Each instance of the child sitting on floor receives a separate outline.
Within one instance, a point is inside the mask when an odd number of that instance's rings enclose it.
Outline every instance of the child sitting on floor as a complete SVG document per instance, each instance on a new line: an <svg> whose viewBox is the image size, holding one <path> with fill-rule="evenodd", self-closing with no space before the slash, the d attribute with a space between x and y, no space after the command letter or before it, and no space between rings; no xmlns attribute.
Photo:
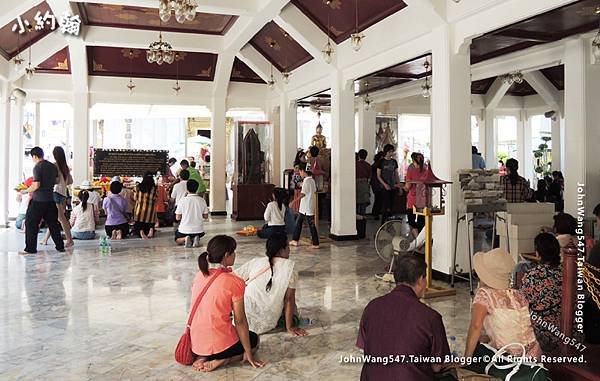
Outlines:
<svg viewBox="0 0 600 381"><path fill-rule="evenodd" d="M203 219L207 219L209 211L205 200L197 193L199 185L197 181L193 180L188 180L186 185L188 194L179 201L175 212L177 221L181 221L175 233L175 242L179 245L185 245L186 248L196 247L200 247L200 240L205 234L203 228Z"/></svg>

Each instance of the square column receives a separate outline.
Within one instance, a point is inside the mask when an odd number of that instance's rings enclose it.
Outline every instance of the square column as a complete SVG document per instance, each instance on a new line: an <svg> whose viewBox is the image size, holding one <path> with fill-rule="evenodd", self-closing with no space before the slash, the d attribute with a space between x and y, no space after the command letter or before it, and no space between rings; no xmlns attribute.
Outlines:
<svg viewBox="0 0 600 381"><path fill-rule="evenodd" d="M290 100L285 93L281 93L280 97L279 112L280 124L279 143L280 155L279 159L280 163L280 173L276 173L274 177L276 179L281 179L282 177L283 170L292 168L294 159L298 148L297 135L297 108L294 101L290 101ZM288 184L283 184L284 188Z"/></svg>
<svg viewBox="0 0 600 381"><path fill-rule="evenodd" d="M357 239L356 222L356 199L355 164L354 94L353 81L343 81L342 74L339 70L333 69L331 76L331 110L332 128L331 151L331 196L332 206L331 229L331 238L335 240Z"/></svg>
<svg viewBox="0 0 600 381"><path fill-rule="evenodd" d="M433 78L431 103L432 117L432 158L431 162L433 171L440 179L452 181L454 183L447 186L445 215L433 217L433 269L447 274L451 272L456 216L460 199L460 187L457 170L471 167L470 100L470 60L468 45L457 53L451 42L453 40L448 26L441 26L433 31L433 47L432 51L433 61ZM457 264L465 270L468 262L465 231L462 226L458 241Z"/></svg>
<svg viewBox="0 0 600 381"><path fill-rule="evenodd" d="M484 146L486 168L492 169L497 168L497 127L495 121L494 111L490 109L484 109L483 114L483 128L484 132L483 137L480 131L480 145Z"/></svg>
<svg viewBox="0 0 600 381"><path fill-rule="evenodd" d="M376 111L372 108L368 110L365 110L365 104L362 98L358 104L358 149L366 149L369 154L368 161L372 161L372 160L376 153Z"/></svg>
<svg viewBox="0 0 600 381"><path fill-rule="evenodd" d="M23 112L24 104L23 99L17 98L15 103L9 102L10 106L10 123L9 144L6 149L9 153L11 161L9 169L9 189L13 188L24 180L23 175L23 162L24 158L23 137L22 129L23 121ZM19 206L14 197L9 196L9 217L16 217L18 213L18 206ZM51 153L45 152L46 157L51 157ZM33 174L24 174L28 177Z"/></svg>
<svg viewBox="0 0 600 381"><path fill-rule="evenodd" d="M551 166L553 171L561 171L562 152L561 131L561 120L562 116L558 113L551 119L551 132L552 154L552 164Z"/></svg>
<svg viewBox="0 0 600 381"><path fill-rule="evenodd" d="M563 160L564 165L563 172L565 179L565 212L577 216L578 208L585 205L585 215L590 216L594 207L600 200L600 168L597 164L597 145L600 140L600 128L598 124L600 117L600 108L597 103L600 98L600 65L591 65L591 45L588 38L565 42L565 119L564 142L565 152ZM578 196L583 196L579 190L580 184L585 184L582 190L585 194L582 205L578 204Z"/></svg>
<svg viewBox="0 0 600 381"><path fill-rule="evenodd" d="M89 138L90 125L89 120L89 93L75 93L73 99L72 105L73 109L73 152L72 173L74 185L78 185L85 180L90 180L91 175L90 170L90 164L89 151L90 147Z"/></svg>
<svg viewBox="0 0 600 381"><path fill-rule="evenodd" d="M10 88L8 82L0 82L0 147L4 147L2 151L2 162L0 165L0 227L6 227L8 220L9 199L12 187L9 182L10 158L10 150L5 148L9 147L10 131L10 105L9 96Z"/></svg>
<svg viewBox="0 0 600 381"><path fill-rule="evenodd" d="M215 97L212 102L211 131L212 148L211 152L210 193L210 205L211 215L220 215L224 216L227 214L225 198L226 186L226 129L225 125L226 119L226 102L225 97Z"/></svg>

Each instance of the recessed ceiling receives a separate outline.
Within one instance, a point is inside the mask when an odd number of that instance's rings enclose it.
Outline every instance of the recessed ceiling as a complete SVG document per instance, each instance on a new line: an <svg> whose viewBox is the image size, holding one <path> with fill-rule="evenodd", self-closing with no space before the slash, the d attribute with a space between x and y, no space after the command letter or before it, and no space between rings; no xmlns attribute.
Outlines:
<svg viewBox="0 0 600 381"><path fill-rule="evenodd" d="M533 46L559 40L569 36L594 30L598 27L598 17L595 13L596 8L600 5L600 0L581 0L522 21L483 35L473 40L471 46L471 63L475 63L524 49Z"/></svg>
<svg viewBox="0 0 600 381"><path fill-rule="evenodd" d="M328 34L328 24L330 37L338 44L349 38L351 34L355 32L356 18L356 2L358 1L358 30L361 31L408 6L402 0L332 0L328 6L325 0L292 0L292 3L310 19L322 30Z"/></svg>
<svg viewBox="0 0 600 381"><path fill-rule="evenodd" d="M12 29L15 24L17 24L17 16L8 24L0 28L0 55L9 60L16 56L19 50L22 52L41 39L52 32L49 25L45 25L45 28L39 31L34 28L36 24L34 17L38 11L43 15L48 11L51 11L49 5L44 1L28 10L28 11L21 15L24 25L26 20L28 21L32 28L30 32L24 32L23 34L19 34L19 26L13 33ZM55 29L58 29L58 19L56 19Z"/></svg>
<svg viewBox="0 0 600 381"><path fill-rule="evenodd" d="M311 95L301 99L296 102L297 106L302 107L315 107L319 109L326 109L330 108L331 104L331 90L330 89Z"/></svg>
<svg viewBox="0 0 600 381"><path fill-rule="evenodd" d="M291 71L306 63L314 58L297 42L282 29L275 22L271 21L264 26L250 41L249 43L280 71Z"/></svg>
<svg viewBox="0 0 600 381"><path fill-rule="evenodd" d="M556 89L560 91L564 90L564 65L559 65L542 69L540 71L552 84ZM538 93L525 80L520 84L515 83L508 89L506 94L512 96L525 96L534 95ZM471 93L473 94L486 95L494 81L498 77L491 77L471 82Z"/></svg>
<svg viewBox="0 0 600 381"><path fill-rule="evenodd" d="M431 54L426 54L387 68L373 74L361 78L355 81L355 94L359 95L380 90L419 79L431 74L431 65L427 71L425 67L425 61L431 64L432 60Z"/></svg>
<svg viewBox="0 0 600 381"><path fill-rule="evenodd" d="M132 49L134 53L134 57L131 61L128 57L130 48L126 48L89 46L87 50L89 70L89 75L100 76L106 76L129 77L131 72L131 77L166 79L177 79L177 69L179 72L179 79L184 80L189 80L212 81L214 77L217 60L217 55L209 53L185 52L180 52L182 59L177 63L158 65L154 63L151 64L146 61L146 49Z"/></svg>
<svg viewBox="0 0 600 381"><path fill-rule="evenodd" d="M236 82L240 82L259 83L264 84L265 82L249 67L242 61L235 57L234 60L230 80Z"/></svg>
<svg viewBox="0 0 600 381"><path fill-rule="evenodd" d="M564 90L564 65L560 65L542 69L541 71L544 76L559 90Z"/></svg>
<svg viewBox="0 0 600 381"><path fill-rule="evenodd" d="M496 77L489 77L491 78L487 78L471 82L471 94L476 94L483 95L487 94L487 93L492 85Z"/></svg>
<svg viewBox="0 0 600 381"><path fill-rule="evenodd" d="M70 59L69 50L68 46L67 46L50 57L38 65L35 69L36 73L64 74L71 74Z"/></svg>
<svg viewBox="0 0 600 381"><path fill-rule="evenodd" d="M183 24L178 23L173 16L167 23L161 22L159 17L157 8L148 8L132 6L91 3L78 3L78 5L84 24L102 26L136 29L159 30L175 32L220 35L224 35L237 20L237 16L229 15L201 13L196 13L196 17L191 21L187 21Z"/></svg>

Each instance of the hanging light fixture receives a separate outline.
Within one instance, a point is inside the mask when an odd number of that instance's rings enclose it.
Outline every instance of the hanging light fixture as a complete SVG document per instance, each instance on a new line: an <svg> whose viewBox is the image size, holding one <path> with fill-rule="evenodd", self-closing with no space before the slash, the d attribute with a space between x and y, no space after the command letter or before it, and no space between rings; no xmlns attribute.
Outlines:
<svg viewBox="0 0 600 381"><path fill-rule="evenodd" d="M270 64L270 77L267 83L268 86L270 90L273 90L276 82L275 81L273 73L273 66L274 65Z"/></svg>
<svg viewBox="0 0 600 381"><path fill-rule="evenodd" d="M174 87L172 88L175 92L176 97L178 95L181 89L181 85L180 87L178 80L179 76L179 62L181 59L181 57L179 53L177 51L174 56L174 58L176 62L176 83Z"/></svg>
<svg viewBox="0 0 600 381"><path fill-rule="evenodd" d="M331 0L327 0L326 2L327 8L328 6L327 13L327 42L323 50L322 51L324 61L329 65L332 61L333 55L335 51L330 41L330 8Z"/></svg>
<svg viewBox="0 0 600 381"><path fill-rule="evenodd" d="M20 33L16 33L17 37L17 55L14 57L13 62L15 66L15 70L17 71L19 70L21 65L23 64L24 60L21 56L20 47Z"/></svg>
<svg viewBox="0 0 600 381"><path fill-rule="evenodd" d="M175 57L175 53L172 49L172 45L162 40L162 32L159 32L159 40L151 43L148 50L146 52L146 58L149 63L156 63L161 66L164 63L170 64L173 63Z"/></svg>
<svg viewBox="0 0 600 381"><path fill-rule="evenodd" d="M355 28L354 33L352 33L350 37L351 39L351 43L354 51L359 51L362 46L362 40L365 38L364 34L359 32L359 25L358 8L358 4L359 0L355 0Z"/></svg>
<svg viewBox="0 0 600 381"><path fill-rule="evenodd" d="M372 108L372 101L368 93L368 82L365 82L366 95L365 96L363 99L364 107L365 110L368 111Z"/></svg>
<svg viewBox="0 0 600 381"><path fill-rule="evenodd" d="M290 80L291 72L290 72L287 70L288 66L288 60L287 51L286 49L284 53L285 63L285 67L282 73L282 80L284 84L288 84ZM284 38L289 38L289 36L287 32L284 32Z"/></svg>
<svg viewBox="0 0 600 381"><path fill-rule="evenodd" d="M600 6L598 6L595 11L599 18L599 24L598 31L595 37L592 42L592 52L594 59L594 63L596 64L600 64Z"/></svg>
<svg viewBox="0 0 600 381"><path fill-rule="evenodd" d="M515 71L499 76L500 80L505 83L511 85L514 83L521 84L523 81L523 74L519 71Z"/></svg>
<svg viewBox="0 0 600 381"><path fill-rule="evenodd" d="M129 81L126 87L128 88L130 96L131 95L132 95L136 86L132 80L132 62L134 58L134 53L133 49L129 49L127 57L128 60L129 58L129 72L130 76Z"/></svg>
<svg viewBox="0 0 600 381"><path fill-rule="evenodd" d="M31 66L31 45L30 43L28 50L28 65L25 70L26 74L26 79L28 80L32 79L33 76L35 72L35 68ZM33 29L31 25L29 25L28 28L28 34L29 34L31 33ZM31 39L31 35L30 35L30 39Z"/></svg>
<svg viewBox="0 0 600 381"><path fill-rule="evenodd" d="M425 69L426 76L425 78L425 82L421 87L422 91L421 93L424 98L431 98L432 86L429 82L429 76L428 74L430 70L431 65L429 62L428 57L427 57L423 65Z"/></svg>
<svg viewBox="0 0 600 381"><path fill-rule="evenodd" d="M179 23L183 23L186 21L191 21L195 19L196 12L198 5L194 0L159 0L159 15L160 19L164 22L168 22L171 16L174 11L176 20Z"/></svg>

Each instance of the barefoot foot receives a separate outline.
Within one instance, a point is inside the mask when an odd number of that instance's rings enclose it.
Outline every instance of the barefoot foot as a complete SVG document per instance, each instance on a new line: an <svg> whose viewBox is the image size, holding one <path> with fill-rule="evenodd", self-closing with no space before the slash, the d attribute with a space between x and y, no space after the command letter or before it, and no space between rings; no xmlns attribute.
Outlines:
<svg viewBox="0 0 600 381"><path fill-rule="evenodd" d="M204 362L202 371L206 372L210 372L216 370L216 369L229 363L230 359L223 359L221 360L213 360L205 362Z"/></svg>
<svg viewBox="0 0 600 381"><path fill-rule="evenodd" d="M295 240L293 240L289 242L289 245L292 246L296 247L299 246L299 242Z"/></svg>
<svg viewBox="0 0 600 381"><path fill-rule="evenodd" d="M195 370L199 371L203 371L204 369L204 363L205 363L207 358L205 357L198 357L194 362L192 365Z"/></svg>

